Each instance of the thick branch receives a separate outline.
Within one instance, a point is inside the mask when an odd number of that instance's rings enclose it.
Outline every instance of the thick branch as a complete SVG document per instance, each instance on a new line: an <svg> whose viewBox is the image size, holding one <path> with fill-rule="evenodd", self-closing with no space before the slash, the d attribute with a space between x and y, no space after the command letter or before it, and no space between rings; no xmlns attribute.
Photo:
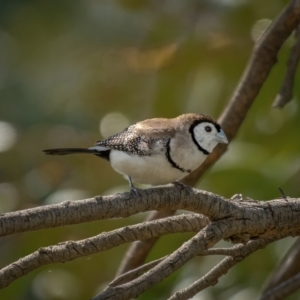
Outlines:
<svg viewBox="0 0 300 300"><path fill-rule="evenodd" d="M165 188L141 190L139 198L135 194L127 193L105 196L98 196L89 199L74 201L66 201L59 204L43 206L24 210L7 213L0 215L0 236L23 232L56 227L87 222L115 217L127 217L143 211L169 209L175 209L189 205L189 197L194 194L193 190L188 188L184 190L178 187L176 188ZM201 195L208 200L211 194L205 192ZM193 203L196 204L196 198ZM181 203L182 200L186 203Z"/></svg>
<svg viewBox="0 0 300 300"><path fill-rule="evenodd" d="M246 220L252 220L248 222L257 230L257 235L262 234L263 230L279 226L283 229L288 229L299 226L300 212L300 203L297 199L289 198L289 201L280 199L266 202L253 201L249 202L245 201L230 201L218 195L203 191L187 187L186 188L176 187L172 188L159 188L140 191L140 196L136 197L128 193L119 194L102 197L99 196L94 198L78 201L71 201L56 205L52 205L35 208L3 214L0 218L0 235L47 228L94 220L107 219L114 217L127 217L137 213L152 210L161 210L168 209L172 210L183 209L203 214L211 219L235 218L240 222L244 222L243 228L247 224ZM267 223L262 224L262 220Z"/></svg>

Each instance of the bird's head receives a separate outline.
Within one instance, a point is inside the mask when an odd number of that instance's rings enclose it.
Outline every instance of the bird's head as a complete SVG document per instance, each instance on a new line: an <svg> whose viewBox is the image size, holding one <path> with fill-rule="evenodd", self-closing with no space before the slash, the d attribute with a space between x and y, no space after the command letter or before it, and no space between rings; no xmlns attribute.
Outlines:
<svg viewBox="0 0 300 300"><path fill-rule="evenodd" d="M210 118L203 118L194 122L190 128L190 132L192 136L193 140L199 149L204 152L207 151L206 155L207 154L211 153L215 146L219 143L223 143L227 144L228 140L224 132L219 124Z"/></svg>

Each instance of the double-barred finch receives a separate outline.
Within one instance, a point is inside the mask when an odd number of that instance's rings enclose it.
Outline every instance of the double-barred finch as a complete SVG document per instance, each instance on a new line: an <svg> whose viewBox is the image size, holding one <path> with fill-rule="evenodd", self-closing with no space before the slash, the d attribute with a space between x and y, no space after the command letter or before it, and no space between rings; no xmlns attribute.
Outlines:
<svg viewBox="0 0 300 300"><path fill-rule="evenodd" d="M228 143L226 136L218 123L208 116L201 114L184 114L172 119L160 118L149 119L142 121L130 126L120 133L114 135L105 140L97 142L94 147L86 148L63 148L42 150L47 154L52 155L62 155L84 153L96 155L109 161L113 169L127 177L129 181L131 190L135 188L132 182L153 185L162 185L178 181L200 166L218 143Z"/></svg>

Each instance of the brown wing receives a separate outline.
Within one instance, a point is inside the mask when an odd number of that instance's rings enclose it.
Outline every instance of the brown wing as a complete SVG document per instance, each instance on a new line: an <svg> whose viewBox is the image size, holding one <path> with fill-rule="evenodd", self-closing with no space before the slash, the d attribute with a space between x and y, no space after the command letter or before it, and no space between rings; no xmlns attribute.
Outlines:
<svg viewBox="0 0 300 300"><path fill-rule="evenodd" d="M163 150L169 138L173 137L175 134L175 129L172 123L174 119L150 119L138 123L129 127L122 132L114 135L105 140L96 142L96 145L109 149L113 149L127 152L128 153L142 155L150 155Z"/></svg>

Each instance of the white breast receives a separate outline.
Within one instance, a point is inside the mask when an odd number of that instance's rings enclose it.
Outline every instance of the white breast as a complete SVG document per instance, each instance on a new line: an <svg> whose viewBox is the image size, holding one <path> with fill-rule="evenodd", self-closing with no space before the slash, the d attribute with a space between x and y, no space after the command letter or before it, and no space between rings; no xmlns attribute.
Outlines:
<svg viewBox="0 0 300 300"><path fill-rule="evenodd" d="M111 166L118 172L124 175L130 176L134 182L143 183L141 184L160 185L167 184L185 177L188 173L181 172L181 171L171 166L164 155L141 156L133 155L128 155L127 153L115 150L111 150L110 157Z"/></svg>
<svg viewBox="0 0 300 300"><path fill-rule="evenodd" d="M175 138L171 140L170 147L170 155L174 162L186 170L190 170L192 171L199 167L206 158L207 156L203 154L191 140L189 136L182 136L179 138Z"/></svg>
<svg viewBox="0 0 300 300"><path fill-rule="evenodd" d="M111 166L119 173L130 176L134 182L153 185L161 185L170 183L181 179L189 174L188 172L183 172L177 168L174 167L168 160L164 152L161 152L147 156L130 155L124 152L115 150L111 150L110 157ZM173 140L170 145L170 152L172 160L181 168L187 170L192 171L199 167L206 157L202 152L197 149L196 145L192 144L178 145Z"/></svg>

